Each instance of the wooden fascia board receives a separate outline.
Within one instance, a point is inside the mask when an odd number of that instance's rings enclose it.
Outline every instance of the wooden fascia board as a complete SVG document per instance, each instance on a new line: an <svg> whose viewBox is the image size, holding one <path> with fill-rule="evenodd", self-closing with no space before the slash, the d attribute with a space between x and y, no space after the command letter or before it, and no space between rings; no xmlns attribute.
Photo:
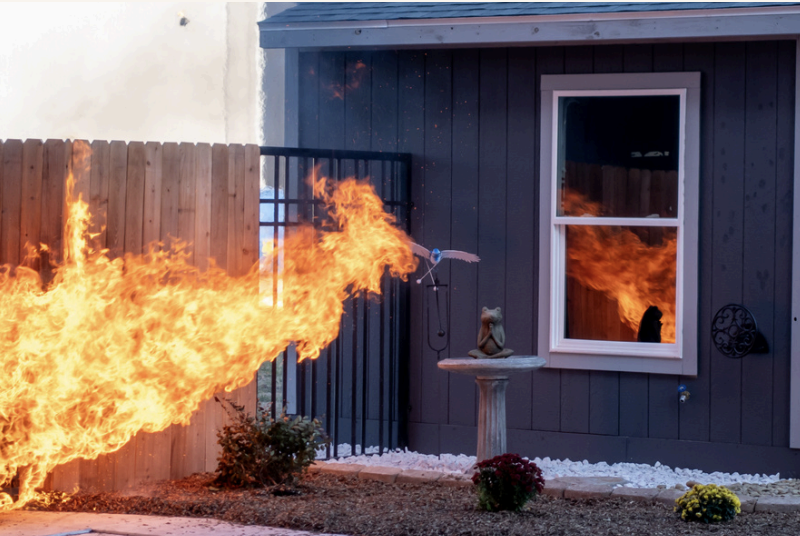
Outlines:
<svg viewBox="0 0 800 536"><path fill-rule="evenodd" d="M736 13L714 14L704 10L701 14L677 15L673 12L668 12L670 16L654 16L650 14L616 14L619 18L593 17L512 17L487 19L421 20L403 20L281 25L260 22L260 43L262 48L381 48L489 46L595 44L634 42L648 42L769 38L789 37L793 39L800 33L800 7L769 11L765 8L754 13L736 9Z"/></svg>

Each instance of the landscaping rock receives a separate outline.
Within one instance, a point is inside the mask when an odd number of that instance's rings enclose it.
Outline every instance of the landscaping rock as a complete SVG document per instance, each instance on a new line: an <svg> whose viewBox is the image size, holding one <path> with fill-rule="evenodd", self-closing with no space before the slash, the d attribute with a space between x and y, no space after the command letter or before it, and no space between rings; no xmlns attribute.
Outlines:
<svg viewBox="0 0 800 536"><path fill-rule="evenodd" d="M612 486L608 484L574 484L564 490L564 498L573 499L579 499L600 498L610 496L612 491Z"/></svg>
<svg viewBox="0 0 800 536"><path fill-rule="evenodd" d="M324 461L315 461L308 467L307 472L310 474L315 474L319 472L320 472L321 468L327 465Z"/></svg>
<svg viewBox="0 0 800 536"><path fill-rule="evenodd" d="M675 501L685 493L679 490L671 489L667 489L665 490L660 490L658 494L654 498L655 501L666 505L671 507L675 507Z"/></svg>
<svg viewBox="0 0 800 536"><path fill-rule="evenodd" d="M738 495L741 505L741 512L746 513L750 513L754 512L756 504L759 499L757 497L753 497L746 495Z"/></svg>
<svg viewBox="0 0 800 536"><path fill-rule="evenodd" d="M438 471L437 471L411 470L404 470L399 474L398 474L395 482L400 483L418 483L438 481L444 474Z"/></svg>
<svg viewBox="0 0 800 536"><path fill-rule="evenodd" d="M615 485L628 483L628 481L622 477L604 476L591 476L587 477L579 476L573 477L561 477L554 479L571 485L573 484L598 485Z"/></svg>
<svg viewBox="0 0 800 536"><path fill-rule="evenodd" d="M438 482L447 486L458 487L469 487L474 486L474 484L469 476L451 473L446 473L436 482Z"/></svg>
<svg viewBox="0 0 800 536"><path fill-rule="evenodd" d="M737 494L749 495L753 497L770 496L791 496L800 497L800 480L796 479L789 479L767 484L737 483L726 486Z"/></svg>
<svg viewBox="0 0 800 536"><path fill-rule="evenodd" d="M564 492L571 484L565 482L559 479L553 479L551 480L546 480L542 494L558 498L563 498Z"/></svg>
<svg viewBox="0 0 800 536"><path fill-rule="evenodd" d="M763 511L768 512L791 512L800 510L800 497L759 497L755 506L755 512Z"/></svg>
<svg viewBox="0 0 800 536"><path fill-rule="evenodd" d="M659 492L659 490L650 488L618 487L612 490L611 495L613 497L617 497L622 499L646 502L653 500Z"/></svg>
<svg viewBox="0 0 800 536"><path fill-rule="evenodd" d="M321 473L325 473L348 477L356 478L360 471L361 471L367 467L361 464L346 464L328 463L319 469Z"/></svg>
<svg viewBox="0 0 800 536"><path fill-rule="evenodd" d="M394 483L398 475L402 470L396 467L378 466L368 466L360 471L358 474L358 478L364 480L374 480L389 483Z"/></svg>

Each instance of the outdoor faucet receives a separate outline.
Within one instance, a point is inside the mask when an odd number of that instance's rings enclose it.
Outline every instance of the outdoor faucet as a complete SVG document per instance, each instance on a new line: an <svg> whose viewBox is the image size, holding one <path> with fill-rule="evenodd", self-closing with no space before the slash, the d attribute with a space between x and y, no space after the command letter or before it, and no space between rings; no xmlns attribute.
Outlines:
<svg viewBox="0 0 800 536"><path fill-rule="evenodd" d="M690 392L689 392L684 384L682 384L678 387L679 399L680 403L686 403L690 397Z"/></svg>

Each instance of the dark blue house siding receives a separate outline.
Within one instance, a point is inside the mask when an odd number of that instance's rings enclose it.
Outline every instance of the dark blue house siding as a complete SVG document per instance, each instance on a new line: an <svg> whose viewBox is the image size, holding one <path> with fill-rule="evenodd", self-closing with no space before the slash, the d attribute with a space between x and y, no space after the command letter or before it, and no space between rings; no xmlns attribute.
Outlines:
<svg viewBox="0 0 800 536"><path fill-rule="evenodd" d="M454 264L440 267L440 279L452 289L451 345L441 358L464 356L475 344L480 306L503 307L509 346L519 354L532 354L537 345L539 84L541 74L702 71L698 377L550 369L513 377L508 390L509 448L524 455L609 461L656 462L683 467L800 476L800 452L788 448L789 414L789 370L795 42L784 41L567 47L299 53L299 136L300 146L412 152L413 237L425 246L476 251L483 259L478 265ZM424 452L475 453L477 391L472 379L442 372L426 342L423 286L412 283L409 367L409 447ZM710 338L711 318L722 305L742 303L752 310L771 348L736 361L718 354ZM688 404L679 405L676 387L685 382L692 395Z"/></svg>

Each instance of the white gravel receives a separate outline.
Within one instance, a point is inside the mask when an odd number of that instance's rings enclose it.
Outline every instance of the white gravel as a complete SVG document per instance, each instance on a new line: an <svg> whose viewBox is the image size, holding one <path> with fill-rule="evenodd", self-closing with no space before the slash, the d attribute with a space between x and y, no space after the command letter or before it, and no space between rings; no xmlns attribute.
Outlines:
<svg viewBox="0 0 800 536"><path fill-rule="evenodd" d="M624 463L609 464L605 462L589 463L585 460L581 461L563 460L535 457L532 461L541 468L545 479L564 477L613 476L627 479L626 487L654 488L660 486L673 487L677 484L685 485L690 480L706 484L712 483L722 485L740 483L769 484L780 480L780 474L771 475L728 473L715 472L710 474L696 469L672 468L656 461L655 465ZM362 456L360 445L356 446L356 456L350 456L350 445L339 445L338 452L339 458L326 461L330 463L348 463L368 465L395 466L404 469L432 470L450 473L463 473L469 470L476 461L474 456L443 454L439 456L421 454L406 450L385 451L380 456L378 447L368 447ZM324 458L324 452L320 452L317 457Z"/></svg>

